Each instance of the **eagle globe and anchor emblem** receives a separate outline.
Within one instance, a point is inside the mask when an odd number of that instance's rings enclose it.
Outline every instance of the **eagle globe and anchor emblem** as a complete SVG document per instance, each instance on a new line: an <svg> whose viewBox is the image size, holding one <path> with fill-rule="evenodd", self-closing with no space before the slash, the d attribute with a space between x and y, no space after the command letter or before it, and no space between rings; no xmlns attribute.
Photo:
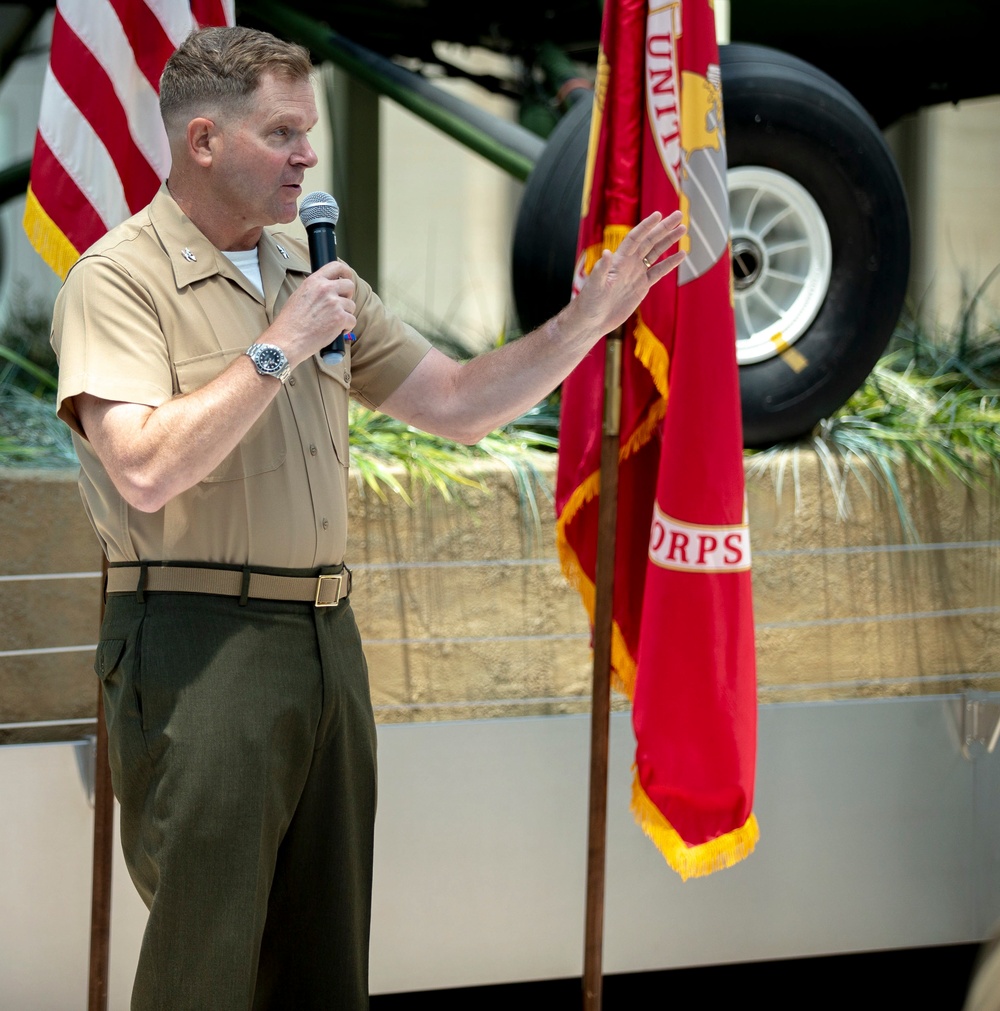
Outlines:
<svg viewBox="0 0 1000 1011"><path fill-rule="evenodd" d="M681 3L676 0L662 6L650 0L646 37L645 96L650 132L665 173L675 189L687 232L678 245L688 254L677 271L677 283L682 286L706 274L729 248L729 205L725 135L722 108L721 71L718 63L707 64L705 75L685 70L678 77L675 46L680 36ZM588 162L585 171L582 205L586 215L591 198L597 137L603 116L610 69L603 51L599 52ZM586 252L582 252L574 268L573 295L579 291L588 271Z"/></svg>
<svg viewBox="0 0 1000 1011"><path fill-rule="evenodd" d="M687 231L679 246L688 253L678 270L678 285L688 284L711 269L728 249L729 226L726 152L722 105L721 74L719 64L708 64L705 75L685 70L678 77L676 52L681 23L681 4L677 2L657 6L651 1L647 23L645 84L647 112L654 141L665 172L676 190Z"/></svg>

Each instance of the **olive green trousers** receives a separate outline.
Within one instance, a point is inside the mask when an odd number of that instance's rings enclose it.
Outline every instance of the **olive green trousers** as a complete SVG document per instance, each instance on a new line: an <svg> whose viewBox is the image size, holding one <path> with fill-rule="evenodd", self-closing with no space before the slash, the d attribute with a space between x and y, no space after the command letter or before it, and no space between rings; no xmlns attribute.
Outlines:
<svg viewBox="0 0 1000 1011"><path fill-rule="evenodd" d="M231 1009L362 1009L368 1006L368 962L373 834L376 799L376 740L366 665L349 601L328 609L300 603L236 599L198 593L109 594L95 667L103 683L113 787L121 806L122 843L129 872L149 911L132 997L133 1010L224 1011Z"/></svg>

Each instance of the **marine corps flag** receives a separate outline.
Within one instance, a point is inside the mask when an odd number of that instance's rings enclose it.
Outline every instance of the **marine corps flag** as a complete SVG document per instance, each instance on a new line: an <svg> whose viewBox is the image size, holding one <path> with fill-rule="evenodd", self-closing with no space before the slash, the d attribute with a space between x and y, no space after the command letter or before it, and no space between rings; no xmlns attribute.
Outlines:
<svg viewBox="0 0 1000 1011"><path fill-rule="evenodd" d="M193 28L234 23L234 0L57 0L49 62L44 84L23 225L33 246L62 279L81 253L104 234L151 201L170 167L170 155L158 108L159 79L166 61Z"/></svg>
<svg viewBox="0 0 1000 1011"><path fill-rule="evenodd" d="M652 211L684 211L686 260L655 286L625 327L612 643L612 682L633 699L633 723L637 741L632 808L641 825L682 878L707 874L746 857L759 837L752 804L756 739L756 695L749 542L745 505L740 408L732 302L725 141L714 14L711 0L606 0L580 233L577 278L585 277L605 247L615 249L630 228ZM564 384L557 487L558 543L562 564L594 621L603 356L594 350Z"/></svg>

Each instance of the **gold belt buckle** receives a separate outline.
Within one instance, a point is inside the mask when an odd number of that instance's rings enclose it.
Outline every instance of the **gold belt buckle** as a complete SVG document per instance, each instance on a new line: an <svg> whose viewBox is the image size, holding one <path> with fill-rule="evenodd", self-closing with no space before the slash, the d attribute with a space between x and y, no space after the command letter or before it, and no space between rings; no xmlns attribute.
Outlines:
<svg viewBox="0 0 1000 1011"><path fill-rule="evenodd" d="M317 579L317 584L315 602L315 607L329 607L338 605L341 597L341 592L345 575L344 573L320 575ZM332 599L328 599L328 595L324 591L324 581L337 581L334 589Z"/></svg>

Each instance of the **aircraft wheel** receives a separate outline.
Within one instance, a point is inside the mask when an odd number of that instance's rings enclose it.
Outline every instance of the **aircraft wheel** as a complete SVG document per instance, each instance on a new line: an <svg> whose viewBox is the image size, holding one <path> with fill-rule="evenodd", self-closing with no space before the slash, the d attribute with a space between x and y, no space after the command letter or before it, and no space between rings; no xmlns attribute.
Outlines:
<svg viewBox="0 0 1000 1011"><path fill-rule="evenodd" d="M756 46L734 44L721 49L724 113L726 122L737 344L745 443L754 447L800 436L841 405L865 379L890 338L902 306L909 269L910 234L905 196L895 163L874 121L843 87L816 68L786 54Z"/></svg>
<svg viewBox="0 0 1000 1011"><path fill-rule="evenodd" d="M843 87L813 66L787 54L757 46L732 44L720 49L728 157L736 333L745 445L761 446L801 436L844 403L864 380L888 342L902 307L909 270L910 233L905 195L894 161L874 121ZM514 237L513 276L515 300L524 330L538 326L565 305L571 287L590 118L590 102L578 101L559 122L525 188Z"/></svg>

